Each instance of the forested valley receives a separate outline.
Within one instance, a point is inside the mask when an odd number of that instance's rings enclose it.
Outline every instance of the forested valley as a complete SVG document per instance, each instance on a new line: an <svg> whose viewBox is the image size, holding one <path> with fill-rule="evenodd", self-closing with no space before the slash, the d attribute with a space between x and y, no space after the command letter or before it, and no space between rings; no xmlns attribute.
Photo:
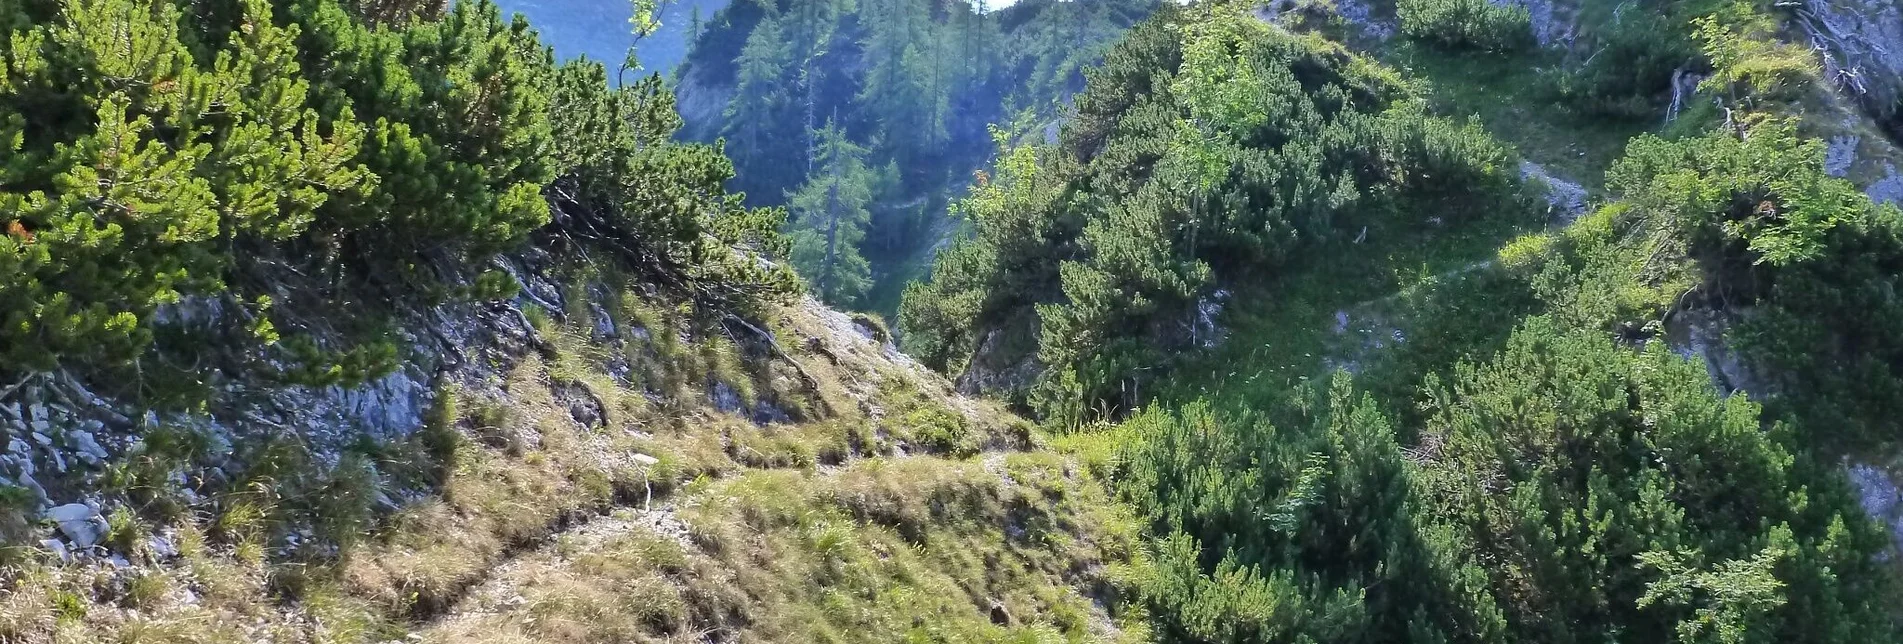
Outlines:
<svg viewBox="0 0 1903 644"><path fill-rule="evenodd" d="M784 206L791 216L789 260L826 303L893 315L903 284L921 277L938 245L952 236L957 224L948 211L952 200L979 178L999 141L1035 140L1053 133L1071 97L1083 88L1083 69L1097 61L1114 38L1158 7L1157 0L974 2L935 0L850 1L751 0L736 2L703 23L683 64L673 72L691 140L723 140L737 170L732 186L754 205Z"/></svg>
<svg viewBox="0 0 1903 644"><path fill-rule="evenodd" d="M0 642L1524 642L1903 642L1903 59L1903 5L1893 0L754 0L500 7L491 0L0 0L0 598Z"/></svg>

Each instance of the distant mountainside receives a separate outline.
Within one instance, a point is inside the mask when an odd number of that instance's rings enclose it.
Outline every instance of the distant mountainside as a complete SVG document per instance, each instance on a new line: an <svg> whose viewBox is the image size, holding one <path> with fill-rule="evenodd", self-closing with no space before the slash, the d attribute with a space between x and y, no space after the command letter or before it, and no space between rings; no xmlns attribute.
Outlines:
<svg viewBox="0 0 1903 644"><path fill-rule="evenodd" d="M603 62L612 69L622 61L628 47L635 42L631 29L632 3L625 0L499 0L497 4L506 12L524 14L539 30L543 41L551 45L562 60L583 56ZM669 75L686 57L697 15L705 21L729 4L729 0L674 0L662 3L661 29L640 42L637 51L643 69Z"/></svg>
<svg viewBox="0 0 1903 644"><path fill-rule="evenodd" d="M1059 117L1109 45L1159 6L1158 0L1022 0L1018 1L910 0L851 2L840 0L740 0L709 19L677 73L676 90L686 138L704 143L723 138L738 170L732 188L747 195L748 204L789 207L794 264L833 305L893 314L903 285L922 275L933 251L956 226L946 219L948 201L962 194L996 150L999 133L1014 138L1037 134Z"/></svg>

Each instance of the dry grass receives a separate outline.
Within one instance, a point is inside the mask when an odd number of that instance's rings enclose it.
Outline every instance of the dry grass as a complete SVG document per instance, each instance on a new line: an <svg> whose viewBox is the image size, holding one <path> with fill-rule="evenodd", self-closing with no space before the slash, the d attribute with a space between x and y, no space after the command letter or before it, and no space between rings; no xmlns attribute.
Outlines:
<svg viewBox="0 0 1903 644"><path fill-rule="evenodd" d="M1061 459L1026 461L994 451L1031 448L1029 426L990 405L957 399L943 380L893 358L835 314L787 306L769 320L791 362L751 337L693 323L679 310L625 293L604 307L571 307L564 325L536 315L539 331L556 348L550 357L523 357L491 385L440 389L441 406L415 436L357 458L358 478L326 473L333 488L368 497L389 484L422 485L431 492L363 525L334 558L287 558L279 553L285 500L262 487L218 500L215 517L166 529L180 554L124 570L26 563L0 598L0 642L356 642L401 639L413 628L440 642L700 642L709 632L726 641L1073 641L1116 636L1103 612L1074 589L1104 587L1100 563L1128 557L1131 528L1079 509L1091 504L1110 506L1095 481L1072 475ZM714 409L707 393L718 381L750 407L771 401L796 421L764 425ZM152 528L127 514L113 518L115 541L127 550L139 550ZM592 314L614 310L618 340L595 338ZM326 514L355 512L355 495L332 508L299 501ZM653 455L659 463L643 466L633 455ZM994 604L1011 619L993 624ZM652 493L657 513L641 514Z"/></svg>

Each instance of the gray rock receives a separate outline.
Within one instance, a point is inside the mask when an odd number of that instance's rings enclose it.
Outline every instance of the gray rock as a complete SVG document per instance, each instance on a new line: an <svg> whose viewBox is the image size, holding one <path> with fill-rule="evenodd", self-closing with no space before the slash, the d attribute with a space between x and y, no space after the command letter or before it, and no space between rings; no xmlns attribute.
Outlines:
<svg viewBox="0 0 1903 644"><path fill-rule="evenodd" d="M783 409L769 401L763 400L756 402L754 411L750 420L757 425L764 426L779 423L789 423L793 421L792 417Z"/></svg>
<svg viewBox="0 0 1903 644"><path fill-rule="evenodd" d="M172 539L162 536L154 536L148 539L147 547L150 552L157 557L163 559L169 559L178 555L178 549Z"/></svg>
<svg viewBox="0 0 1903 644"><path fill-rule="evenodd" d="M1588 194L1585 188L1579 184L1554 176L1544 167L1530 161L1520 162L1519 172L1523 180L1536 180L1546 185L1546 199L1556 224L1563 226L1571 223L1586 212Z"/></svg>
<svg viewBox="0 0 1903 644"><path fill-rule="evenodd" d="M1826 78L1854 97L1865 99L1870 105L1883 109L1903 95L1903 6L1891 0L1790 0L1779 4L1794 15L1796 26L1810 37L1812 48L1822 52Z"/></svg>
<svg viewBox="0 0 1903 644"><path fill-rule="evenodd" d="M1575 28L1564 12L1559 11L1554 0L1495 0L1493 4L1522 6L1528 10L1533 35L1540 47L1552 47L1558 45L1570 46L1575 38Z"/></svg>
<svg viewBox="0 0 1903 644"><path fill-rule="evenodd" d="M97 509L81 503L71 503L53 508L44 513L43 518L55 522L59 530L79 548L84 549L92 546L105 536L108 527L106 522Z"/></svg>
<svg viewBox="0 0 1903 644"><path fill-rule="evenodd" d="M1897 548L1903 549L1903 491L1886 471L1869 465L1855 464L1848 467L1848 477L1857 494L1861 506L1867 514L1889 529L1893 542Z"/></svg>
<svg viewBox="0 0 1903 644"><path fill-rule="evenodd" d="M50 497L46 491L33 477L30 472L24 472L19 475L18 480L19 485L34 493L42 506L46 505L50 505Z"/></svg>
<svg viewBox="0 0 1903 644"><path fill-rule="evenodd" d="M6 453L23 456L29 453L31 446L20 438L16 437L9 440Z"/></svg>
<svg viewBox="0 0 1903 644"><path fill-rule="evenodd" d="M596 339L612 339L618 336L614 319L605 309L598 304L590 302L591 315L594 323L594 335Z"/></svg>
<svg viewBox="0 0 1903 644"><path fill-rule="evenodd" d="M1737 393L1760 395L1768 393L1748 364L1731 347L1725 337L1734 317L1748 315L1748 310L1741 309L1730 313L1724 313L1694 308L1679 315L1665 328L1668 342L1682 357L1704 361L1713 384L1719 393L1727 396Z"/></svg>
<svg viewBox="0 0 1903 644"><path fill-rule="evenodd" d="M23 475L30 475L36 472L35 464L29 453L23 452L9 455L4 459L13 465L15 469Z"/></svg>
<svg viewBox="0 0 1903 644"><path fill-rule="evenodd" d="M1347 22L1360 28L1365 35L1376 40L1386 40L1394 35L1396 29L1394 25L1377 17L1374 10L1374 3L1369 0L1336 0L1335 5L1337 13Z"/></svg>
<svg viewBox="0 0 1903 644"><path fill-rule="evenodd" d="M81 458L92 464L97 464L108 459L110 455L97 441L91 433L84 431L74 431L66 435L67 441L77 452Z"/></svg>
<svg viewBox="0 0 1903 644"><path fill-rule="evenodd" d="M1830 138L1827 143L1825 161L1824 165L1827 175L1835 177L1844 177L1857 159L1857 150L1861 140L1859 136L1853 135L1841 135Z"/></svg>
<svg viewBox="0 0 1903 644"><path fill-rule="evenodd" d="M714 405L716 409L724 413L739 413L745 410L745 405L736 391L730 386L723 382L716 381L711 388L709 395L710 402Z"/></svg>
<svg viewBox="0 0 1903 644"><path fill-rule="evenodd" d="M1887 166L1887 176L1875 182L1866 189L1866 193L1874 202L1903 203L1903 174L1900 174L1895 166Z"/></svg>
<svg viewBox="0 0 1903 644"><path fill-rule="evenodd" d="M31 435L34 440L42 446L51 447L53 444L51 437L41 432L35 432Z"/></svg>
<svg viewBox="0 0 1903 644"><path fill-rule="evenodd" d="M57 539L45 539L40 542L41 546L53 554L53 556L63 562L71 560L71 555L65 544L61 541Z"/></svg>
<svg viewBox="0 0 1903 644"><path fill-rule="evenodd" d="M1229 292L1223 289L1219 289L1209 296L1198 300L1188 324L1188 328L1191 344L1203 348L1212 348L1220 344L1226 336L1226 331L1218 324L1217 319L1224 307L1229 296Z"/></svg>

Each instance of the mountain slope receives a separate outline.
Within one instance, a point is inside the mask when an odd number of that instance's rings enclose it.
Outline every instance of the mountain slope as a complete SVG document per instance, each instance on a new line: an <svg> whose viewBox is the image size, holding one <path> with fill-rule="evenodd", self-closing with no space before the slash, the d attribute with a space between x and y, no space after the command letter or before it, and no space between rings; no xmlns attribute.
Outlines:
<svg viewBox="0 0 1903 644"><path fill-rule="evenodd" d="M0 426L8 434L0 490L0 642L494 641L712 641L1141 639L1143 626L1121 614L1119 575L1136 554L1132 524L1094 478L994 404L963 398L891 348L882 324L822 309L783 266L778 212L747 208L723 187L733 167L715 148L672 141L680 119L658 79L612 88L600 63L556 63L533 30L487 3L432 4L105 1L0 5L0 142L0 356Z"/></svg>
<svg viewBox="0 0 1903 644"><path fill-rule="evenodd" d="M993 189L973 194L978 232L941 255L932 282L909 291L900 319L909 348L969 386L1010 396L1051 423L1121 446L1110 478L1146 518L1158 559L1138 591L1161 641L1853 641L1896 637L1891 535L1864 510L1841 461L1894 453L1893 264L1901 215L1839 178L1823 139L1867 122L1843 111L1811 49L1785 41L1777 8L1752 4L1654 3L1660 25L1598 13L1607 7L1421 0L1367 5L1204 3L1139 26L1109 54L1056 143L1009 152ZM1606 177L1577 177L1601 201L1578 212L1543 179L1596 168Z"/></svg>
<svg viewBox="0 0 1903 644"><path fill-rule="evenodd" d="M900 288L914 278L947 231L946 201L964 190L995 150L994 124L1010 137L1030 136L1059 113L1082 83L1082 70L1093 64L1110 41L1157 6L1155 0L1026 1L999 8L995 4L918 0L875 3L749 1L732 4L711 20L678 73L685 136L698 141L724 140L738 170L734 186L756 205L787 205L796 241L799 230L824 231L825 239L808 243L826 250L796 255L794 264L830 304L892 314ZM839 171L830 141L844 142L856 171ZM866 195L857 200L826 200L816 196L831 193Z"/></svg>

